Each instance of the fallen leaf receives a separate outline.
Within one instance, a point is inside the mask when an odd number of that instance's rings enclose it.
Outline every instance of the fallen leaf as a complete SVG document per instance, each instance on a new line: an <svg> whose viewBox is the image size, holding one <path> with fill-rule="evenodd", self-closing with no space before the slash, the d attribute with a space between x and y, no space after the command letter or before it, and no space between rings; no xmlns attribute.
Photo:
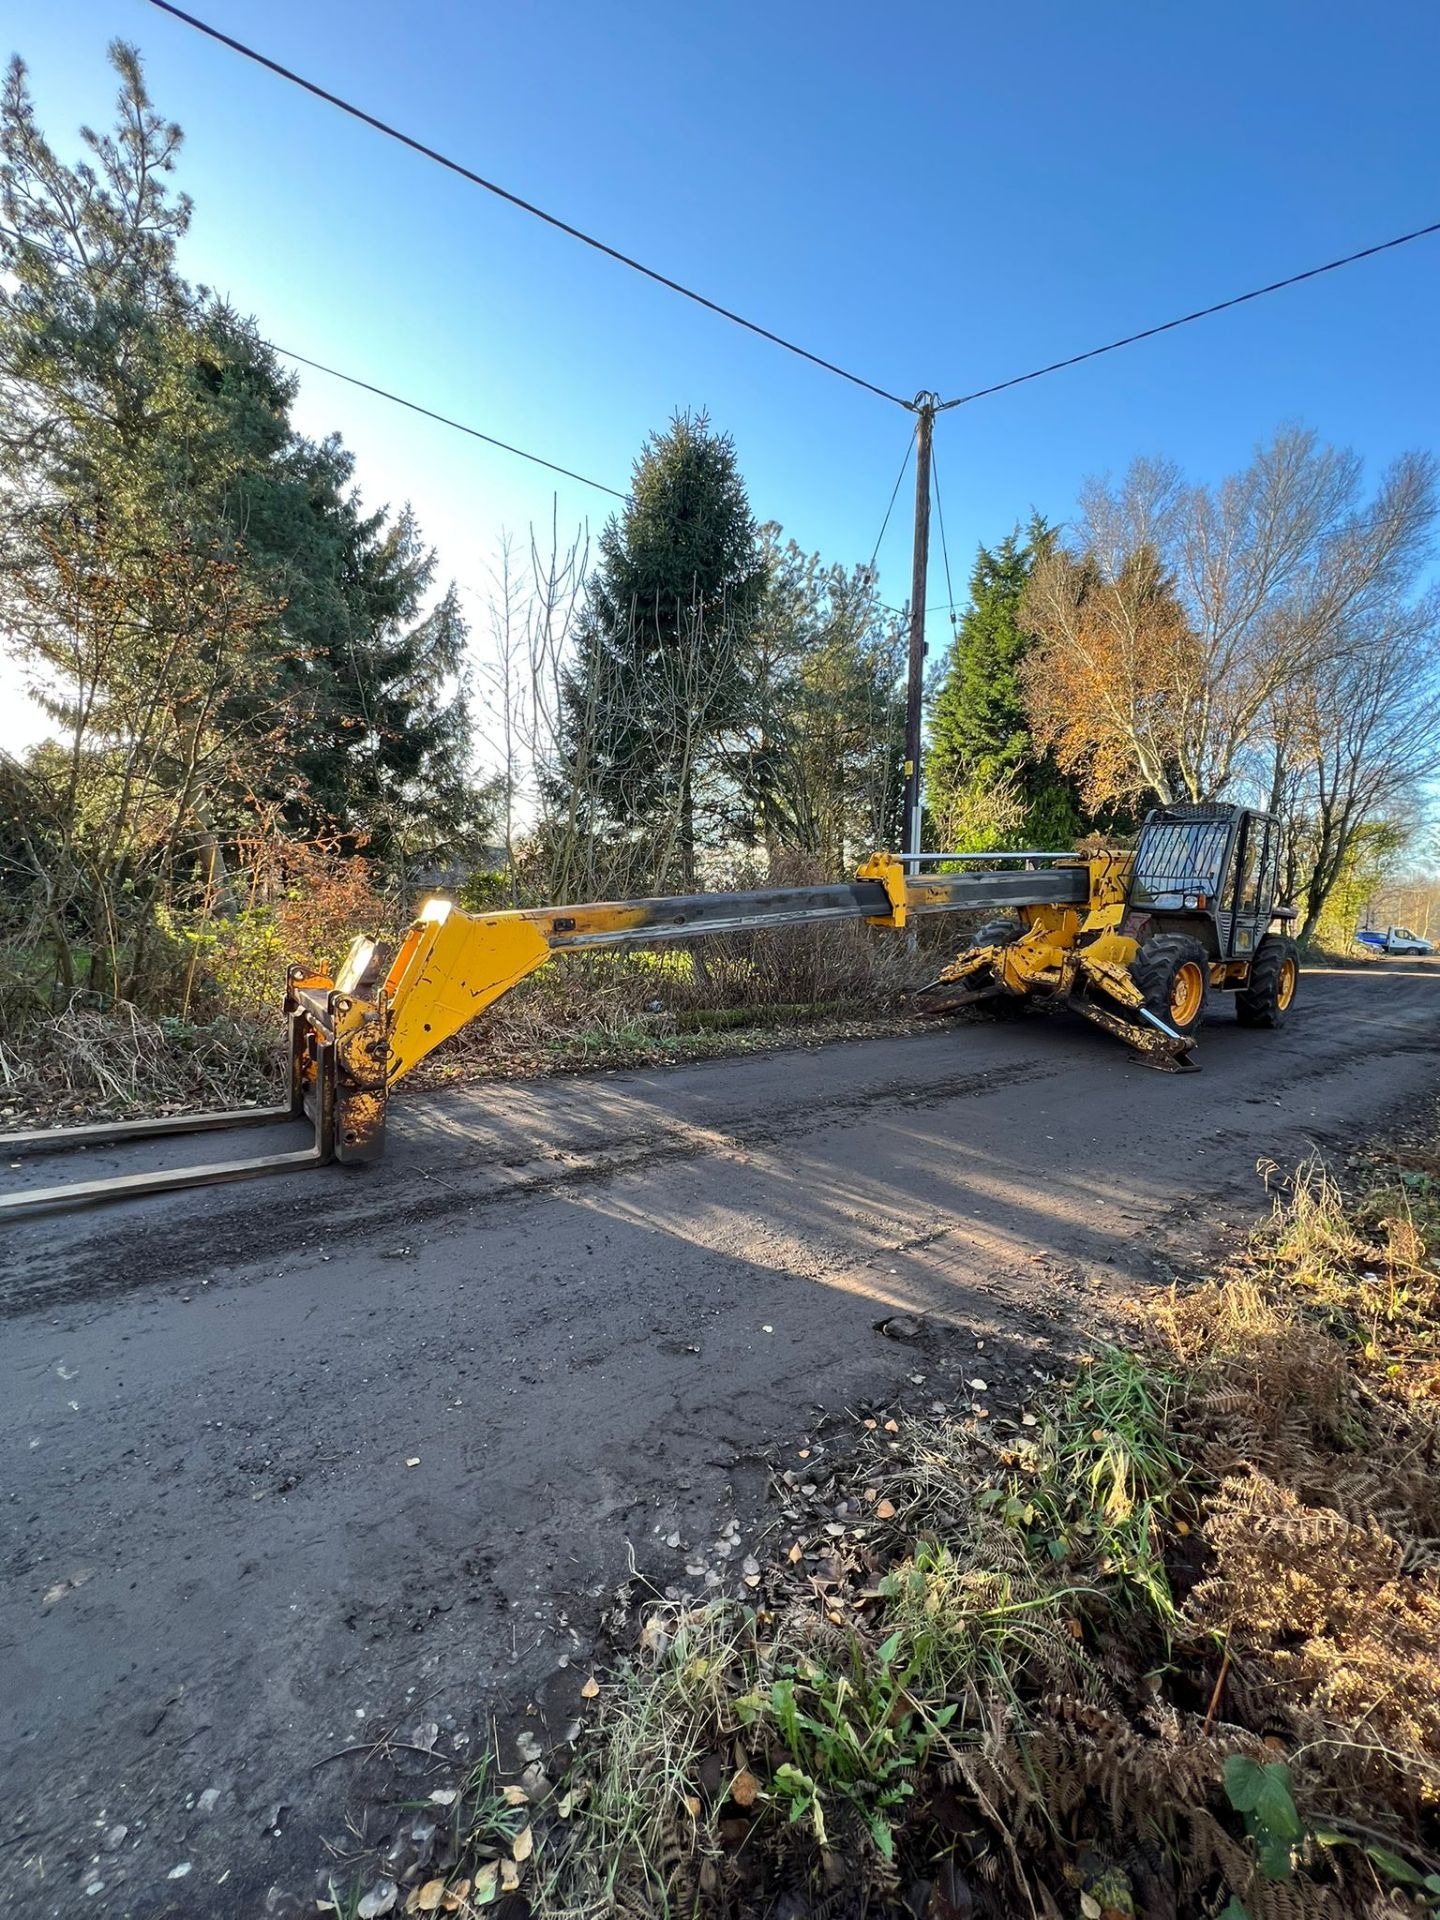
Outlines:
<svg viewBox="0 0 1440 1920"><path fill-rule="evenodd" d="M803 1558L803 1550L797 1541L790 1547L787 1557L791 1564L798 1564Z"/></svg>
<svg viewBox="0 0 1440 1920"><path fill-rule="evenodd" d="M1037 1423L1037 1417L1032 1413L1026 1412L1021 1415L1021 1424L1028 1427L1034 1427Z"/></svg>
<svg viewBox="0 0 1440 1920"><path fill-rule="evenodd" d="M807 1448L798 1450L798 1457L802 1459L808 1459L811 1455L811 1449Z"/></svg>
<svg viewBox="0 0 1440 1920"><path fill-rule="evenodd" d="M441 1878L435 1878L424 1884L419 1890L415 1908L421 1912L432 1912L438 1910L445 1891L445 1883Z"/></svg>
<svg viewBox="0 0 1440 1920"><path fill-rule="evenodd" d="M884 1422L884 1430L888 1433L899 1433L899 1428L898 1423L892 1418Z"/></svg>
<svg viewBox="0 0 1440 1920"><path fill-rule="evenodd" d="M580 1691L581 1697L588 1700L598 1697L600 1690L599 1684L593 1674L587 1678Z"/></svg>
<svg viewBox="0 0 1440 1920"><path fill-rule="evenodd" d="M92 1576L93 1569L81 1569L52 1585L45 1594L42 1601L42 1606L47 1608L55 1604L69 1592L77 1590L85 1584Z"/></svg>
<svg viewBox="0 0 1440 1920"><path fill-rule="evenodd" d="M864 1497L867 1502L874 1503L879 1497L879 1488L871 1487L864 1488Z"/></svg>
<svg viewBox="0 0 1440 1920"><path fill-rule="evenodd" d="M500 1861L500 1887L502 1891L507 1893L515 1891L519 1887L521 1876L518 1868L512 1860Z"/></svg>
<svg viewBox="0 0 1440 1920"><path fill-rule="evenodd" d="M981 1392L988 1391L988 1384L984 1379L975 1378L967 1381L968 1386L972 1391Z"/></svg>
<svg viewBox="0 0 1440 1920"><path fill-rule="evenodd" d="M760 1793L760 1783L756 1776L747 1769L742 1768L736 1775L731 1787L730 1796L743 1808L748 1808L754 1805Z"/></svg>
<svg viewBox="0 0 1440 1920"><path fill-rule="evenodd" d="M1080 1895L1080 1911L1085 1920L1100 1920L1103 1911L1100 1902L1088 1892L1082 1891Z"/></svg>
<svg viewBox="0 0 1440 1920"><path fill-rule="evenodd" d="M877 1421L873 1418L867 1418L862 1422L865 1429L873 1431L877 1426Z"/></svg>
<svg viewBox="0 0 1440 1920"><path fill-rule="evenodd" d="M514 1807L528 1805L528 1797L523 1788L517 1784L507 1784L502 1789L502 1795L506 1805Z"/></svg>
<svg viewBox="0 0 1440 1920"><path fill-rule="evenodd" d="M429 1797L432 1803L441 1807L448 1807L453 1805L459 1796L457 1790L451 1789L437 1789L432 1791Z"/></svg>
<svg viewBox="0 0 1440 1920"><path fill-rule="evenodd" d="M684 1803L687 1811L692 1819L698 1819L701 1812L701 1802L697 1795L686 1795Z"/></svg>
<svg viewBox="0 0 1440 1920"><path fill-rule="evenodd" d="M555 1810L558 1818L567 1820L571 1816L575 1803L575 1795L573 1791L566 1793L557 1800Z"/></svg>
<svg viewBox="0 0 1440 1920"><path fill-rule="evenodd" d="M530 1858L533 1851L533 1829L528 1825L516 1834L511 1844L512 1857L515 1862L522 1863Z"/></svg>
<svg viewBox="0 0 1440 1920"><path fill-rule="evenodd" d="M666 1630L664 1620L658 1615L652 1615L645 1623L641 1631L640 1642L642 1650L654 1653L661 1653L669 1645L669 1636Z"/></svg>
<svg viewBox="0 0 1440 1920"><path fill-rule="evenodd" d="M876 1519L885 1520L895 1517L897 1511L892 1502L887 1498L881 1500L875 1505L874 1512Z"/></svg>
<svg viewBox="0 0 1440 1920"><path fill-rule="evenodd" d="M493 1903L498 1893L500 1874L499 1863L491 1861L477 1871L471 1896L472 1906L485 1906Z"/></svg>

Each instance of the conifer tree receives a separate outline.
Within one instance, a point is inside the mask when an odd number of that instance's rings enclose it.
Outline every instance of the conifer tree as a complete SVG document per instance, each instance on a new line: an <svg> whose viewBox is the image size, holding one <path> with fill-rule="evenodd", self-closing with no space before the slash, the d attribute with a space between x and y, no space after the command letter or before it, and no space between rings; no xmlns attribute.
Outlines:
<svg viewBox="0 0 1440 1920"><path fill-rule="evenodd" d="M183 136L153 108L136 51L118 42L110 50L120 84L114 129L82 133L86 157L66 165L39 128L22 61L10 63L0 110L0 621L65 750L36 756L26 778L43 797L56 857L56 919L77 915L116 952L125 944L117 915L137 924L218 849L257 797L301 827L320 818L373 850L451 844L473 818L463 666L465 629L453 594L429 606L434 564L408 514L365 513L355 493L351 458L336 439L309 443L289 423L295 385L251 323L181 275L176 257L192 208L169 184Z"/></svg>
<svg viewBox="0 0 1440 1920"><path fill-rule="evenodd" d="M1037 515L1022 535L1018 528L992 549L980 546L970 579L971 603L962 617L931 707L926 765L926 803L946 841L983 851L1003 844L1048 849L1069 846L1083 827L1074 785L1059 773L1050 757L1036 750L1027 722L1019 668L1031 643L1017 621L1021 598L1038 554L1046 550L1052 535Z"/></svg>
<svg viewBox="0 0 1440 1920"><path fill-rule="evenodd" d="M657 886L673 878L688 889L697 883L697 850L724 809L715 785L721 776L722 742L743 709L745 646L764 580L757 534L731 438L712 429L706 415L683 413L648 440L635 466L631 499L604 529L564 693L565 729L560 808L593 840L616 834L641 851L640 866Z"/></svg>

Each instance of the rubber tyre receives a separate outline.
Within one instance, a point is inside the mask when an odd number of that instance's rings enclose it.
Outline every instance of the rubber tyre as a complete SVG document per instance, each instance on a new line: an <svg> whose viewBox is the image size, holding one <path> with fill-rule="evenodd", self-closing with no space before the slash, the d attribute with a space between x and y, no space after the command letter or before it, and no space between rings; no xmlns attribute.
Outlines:
<svg viewBox="0 0 1440 1920"><path fill-rule="evenodd" d="M1143 993L1146 1007L1175 1031L1187 1037L1195 1034L1204 1019L1209 983L1209 957L1200 942L1186 935L1158 934L1145 943L1130 966L1130 976ZM1177 996L1182 1002L1182 1012L1176 1012Z"/></svg>
<svg viewBox="0 0 1440 1920"><path fill-rule="evenodd" d="M1027 1007L1027 997L1004 992L989 998L975 1002L965 1009L972 1017L995 1020L1005 1020L1023 1017ZM970 944L972 950L976 948L1009 945L1023 936L1027 929L1022 921L1004 916L984 923L977 930Z"/></svg>
<svg viewBox="0 0 1440 1920"><path fill-rule="evenodd" d="M1293 1004L1299 978L1298 950L1295 942L1284 935L1265 935L1256 951L1246 985L1236 993L1237 1022L1247 1027L1275 1029L1283 1025ZM1289 984L1287 993L1285 986L1287 975Z"/></svg>
<svg viewBox="0 0 1440 1920"><path fill-rule="evenodd" d="M1002 917L983 923L977 930L970 943L971 948L1007 945L1022 937L1026 930L1024 923L1009 917Z"/></svg>

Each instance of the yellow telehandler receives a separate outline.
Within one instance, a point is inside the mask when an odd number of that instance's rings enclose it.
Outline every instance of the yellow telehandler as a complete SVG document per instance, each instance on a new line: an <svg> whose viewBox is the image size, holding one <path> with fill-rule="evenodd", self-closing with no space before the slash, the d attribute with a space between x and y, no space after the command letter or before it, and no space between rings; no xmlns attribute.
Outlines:
<svg viewBox="0 0 1440 1920"><path fill-rule="evenodd" d="M1185 1066L1211 991L1232 993L1241 1024L1274 1028L1282 1024L1294 999L1299 973L1296 945L1285 930L1296 913L1275 899L1282 847L1279 824L1271 815L1235 806L1186 804L1154 810L1147 817L1134 850L1091 856L1089 895L1083 909L1059 900L1032 905L981 926L970 945L913 999L914 1010L934 1016L967 1005L998 1016L1020 1011L1034 999L1062 1001L1164 1064Z"/></svg>
<svg viewBox="0 0 1440 1920"><path fill-rule="evenodd" d="M442 898L428 900L393 957L368 937L357 938L334 978L296 966L289 969L285 1006L289 1040L289 1098L275 1107L30 1132L0 1137L5 1156L302 1119L313 1128L312 1143L303 1149L0 1194L0 1220L71 1206L214 1184L310 1165L373 1162L383 1151L387 1094L417 1064L557 953L657 944L769 927L857 920L902 929L917 915L1004 910L912 1001L916 1011L934 1016L967 1007L999 1016L1038 1001L1063 1003L1127 1041L1155 1065L1185 1069L1210 991L1233 993L1242 1023L1278 1027L1293 1003L1298 975L1296 948L1283 929L1295 914L1275 900L1281 850L1278 823L1267 814L1235 806L1169 806L1148 815L1133 852L870 855L849 884L695 895L469 915Z"/></svg>

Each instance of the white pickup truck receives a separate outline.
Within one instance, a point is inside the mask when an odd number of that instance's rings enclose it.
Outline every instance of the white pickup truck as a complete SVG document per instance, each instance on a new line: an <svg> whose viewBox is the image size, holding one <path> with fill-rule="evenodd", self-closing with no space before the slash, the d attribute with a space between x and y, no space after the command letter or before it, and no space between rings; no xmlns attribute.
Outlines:
<svg viewBox="0 0 1440 1920"><path fill-rule="evenodd" d="M1355 937L1358 942L1370 948L1390 954L1430 955L1435 951L1434 943L1402 926L1392 926L1383 931L1376 929L1358 930Z"/></svg>

